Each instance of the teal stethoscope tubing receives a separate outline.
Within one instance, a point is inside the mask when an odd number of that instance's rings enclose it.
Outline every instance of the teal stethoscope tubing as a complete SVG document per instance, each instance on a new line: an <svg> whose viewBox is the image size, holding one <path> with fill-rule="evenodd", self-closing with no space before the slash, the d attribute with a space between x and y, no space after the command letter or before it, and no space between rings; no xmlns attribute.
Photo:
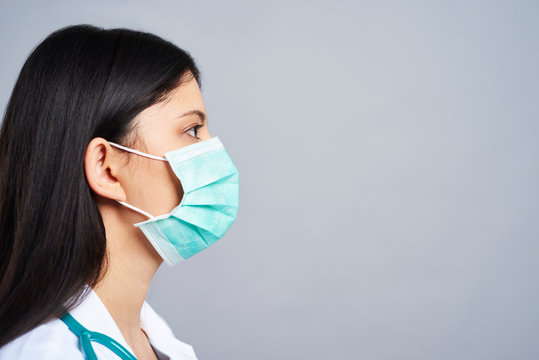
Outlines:
<svg viewBox="0 0 539 360"><path fill-rule="evenodd" d="M122 359L125 360L138 360L129 351L114 339L104 334L88 330L68 313L61 317L61 319L69 328L74 333L79 337L84 355L87 360L98 360L95 352L92 346L91 341L97 342L107 347Z"/></svg>

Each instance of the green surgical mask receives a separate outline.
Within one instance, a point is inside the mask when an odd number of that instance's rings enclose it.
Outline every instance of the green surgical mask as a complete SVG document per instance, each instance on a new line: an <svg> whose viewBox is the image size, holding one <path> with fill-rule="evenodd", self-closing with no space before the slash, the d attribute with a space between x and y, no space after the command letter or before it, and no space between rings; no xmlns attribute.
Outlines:
<svg viewBox="0 0 539 360"><path fill-rule="evenodd" d="M156 160L168 161L174 173L180 181L184 192L181 202L170 213L154 216L125 202L117 200L119 203L150 218L143 222L135 223L134 226L140 228L153 246L168 265L172 266L204 250L223 236L235 220L237 216L239 197L239 175L238 171L218 137L213 137L207 140L201 141L164 154L164 158L148 154L111 142L110 144L121 149Z"/></svg>

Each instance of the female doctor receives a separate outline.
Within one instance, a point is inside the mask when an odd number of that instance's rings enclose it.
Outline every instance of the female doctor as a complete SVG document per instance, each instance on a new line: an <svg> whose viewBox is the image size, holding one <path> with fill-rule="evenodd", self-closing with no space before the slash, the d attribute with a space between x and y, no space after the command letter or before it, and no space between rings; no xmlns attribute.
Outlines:
<svg viewBox="0 0 539 360"><path fill-rule="evenodd" d="M207 126L206 111L201 94L199 70L189 53L152 34L126 29L105 29L87 25L75 25L56 30L36 47L24 64L10 97L0 131L0 359L197 359L193 348L175 337L168 325L145 300L151 279L163 261L172 266L200 252L223 236L236 218L238 206L238 172L218 137L211 137Z"/></svg>

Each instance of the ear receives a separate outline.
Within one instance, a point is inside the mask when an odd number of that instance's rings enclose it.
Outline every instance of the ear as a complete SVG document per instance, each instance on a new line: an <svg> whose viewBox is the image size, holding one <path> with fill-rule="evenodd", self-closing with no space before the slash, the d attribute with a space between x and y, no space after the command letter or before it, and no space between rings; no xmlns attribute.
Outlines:
<svg viewBox="0 0 539 360"><path fill-rule="evenodd" d="M106 198L122 201L126 201L126 194L119 180L119 172L122 167L121 162L123 159L104 138L96 137L91 140L86 149L84 160L85 174L90 188L97 194Z"/></svg>

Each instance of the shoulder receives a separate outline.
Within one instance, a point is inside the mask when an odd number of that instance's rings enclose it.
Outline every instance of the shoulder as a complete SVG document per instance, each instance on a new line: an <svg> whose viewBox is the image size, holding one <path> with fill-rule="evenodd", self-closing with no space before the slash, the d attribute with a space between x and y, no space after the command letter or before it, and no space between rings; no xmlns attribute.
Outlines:
<svg viewBox="0 0 539 360"><path fill-rule="evenodd" d="M82 360L84 359L83 355L79 348L78 338L74 335L60 319L54 319L33 329L17 338L0 348L0 360L20 360L33 359L50 360L54 359L59 360L67 359Z"/></svg>

